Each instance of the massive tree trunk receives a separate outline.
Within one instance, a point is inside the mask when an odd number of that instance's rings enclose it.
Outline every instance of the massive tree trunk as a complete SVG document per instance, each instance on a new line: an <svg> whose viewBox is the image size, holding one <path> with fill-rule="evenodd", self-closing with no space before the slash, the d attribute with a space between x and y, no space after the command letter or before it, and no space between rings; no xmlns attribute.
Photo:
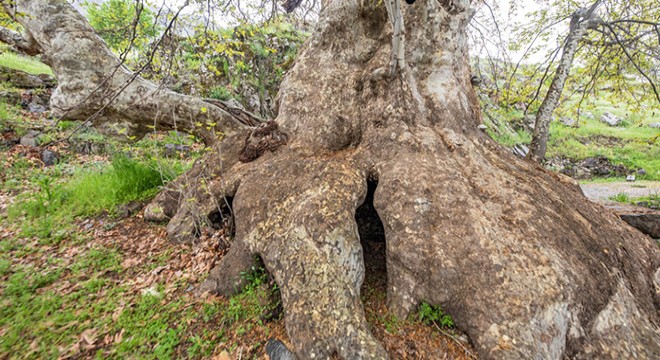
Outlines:
<svg viewBox="0 0 660 360"><path fill-rule="evenodd" d="M538 162L543 161L547 150L547 144L549 137L549 129L553 113L557 107L570 72L579 43L587 33L588 30L595 25L596 10L602 1L597 1L589 8L583 8L576 11L572 14L569 28L569 32L562 49L562 55L549 89L536 115L535 126L532 140L528 157Z"/></svg>
<svg viewBox="0 0 660 360"><path fill-rule="evenodd" d="M429 0L402 7L405 26L399 38L404 59L392 55L393 15L375 1L341 0L326 2L315 31L281 86L277 120L244 133L242 141L226 138L191 170L163 191L145 211L146 219L169 220L168 231L174 241L189 241L227 198L232 198L236 235L230 252L201 288L226 294L240 287L240 272L249 268L253 255L259 255L280 287L288 333L299 359L325 359L336 353L343 359L384 359L388 356L369 331L359 295L366 270L354 212L366 198L368 181L378 182L373 204L385 228L389 308L404 317L421 301L442 305L468 335L482 358L515 359L606 358L656 358L660 351L660 335L657 328L660 298L660 255L655 243L597 205L588 202L571 180L514 157L477 129L481 119L477 99L470 83L466 30L471 14L468 0ZM48 25L22 20L38 43L43 31L65 25L42 18ZM43 1L18 1L20 9L40 13ZM70 76L54 67L59 78ZM56 63L57 52L51 53L51 63Z"/></svg>

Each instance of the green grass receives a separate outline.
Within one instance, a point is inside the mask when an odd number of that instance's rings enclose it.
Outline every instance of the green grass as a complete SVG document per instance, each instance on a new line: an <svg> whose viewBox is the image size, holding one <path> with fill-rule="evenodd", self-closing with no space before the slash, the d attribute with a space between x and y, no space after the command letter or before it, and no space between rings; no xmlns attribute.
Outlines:
<svg viewBox="0 0 660 360"><path fill-rule="evenodd" d="M7 129L12 129L20 136L24 135L27 131L27 127L28 125L21 115L19 107L7 104L3 101L0 101L0 130Z"/></svg>
<svg viewBox="0 0 660 360"><path fill-rule="evenodd" d="M155 195L164 183L171 180L183 171L183 167L173 168L165 167L157 168L165 162L153 163L144 163L122 156L116 156L113 160L110 167L100 172L93 172L83 173L73 179L66 188L66 195L70 200L71 206L75 208L76 215L92 215L107 211L112 212L117 206L131 201L144 199Z"/></svg>
<svg viewBox="0 0 660 360"><path fill-rule="evenodd" d="M270 286L265 270L259 269L244 275L250 281L244 291L227 300L217 300L196 304L197 300L182 294L167 297L163 284L153 286L155 292L136 292L128 287L137 270L142 277L150 272L146 269L122 268L123 255L121 250L105 245L82 245L79 253L72 258L65 256L69 244L64 242L43 252L42 246L20 239L2 239L0 243L0 326L3 335L0 344L0 358L55 359L63 356L109 358L169 359L180 358L184 353L190 358L208 358L219 343L227 342L227 334L243 334L256 327L261 327L261 331L268 331L261 319L264 313L279 305L278 288ZM85 336L93 341L95 352L86 352ZM27 263L19 251L32 254ZM175 286L181 290L189 285L185 282ZM202 331L190 324L199 324L206 330ZM112 342L102 344L109 335Z"/></svg>
<svg viewBox="0 0 660 360"><path fill-rule="evenodd" d="M625 203L629 203L630 201L630 196L625 193L619 193L615 195L610 197L609 199L618 202Z"/></svg>
<svg viewBox="0 0 660 360"><path fill-rule="evenodd" d="M591 157L604 156L614 163L623 165L632 170L644 169L647 175L639 176L640 179L655 180L660 180L660 130L643 127L613 128L608 126L596 120L585 120L579 128L567 127L557 123L551 124L551 135L548 145L548 158L557 156L580 160Z"/></svg>
<svg viewBox="0 0 660 360"><path fill-rule="evenodd" d="M57 243L70 234L70 225L77 216L93 216L106 212L112 215L120 205L154 196L163 184L180 174L184 169L183 164L174 160L148 161L140 161L117 155L109 165L99 171L86 170L75 174L64 186L56 181L57 177L37 173L29 180L38 186L37 191L29 192L15 205L8 209L9 219L22 224L22 235L28 237L37 237L45 244ZM20 169L30 175L32 169L28 167Z"/></svg>
<svg viewBox="0 0 660 360"><path fill-rule="evenodd" d="M630 196L624 193L620 193L609 198L609 199L618 202L623 203L641 206L647 207L660 208L660 194L653 194L648 196L638 197L631 198Z"/></svg>
<svg viewBox="0 0 660 360"><path fill-rule="evenodd" d="M579 161L587 158L601 156L607 157L612 163L623 165L632 171L642 169L646 170L646 175L638 175L638 179L651 180L660 180L660 130L649 128L648 124L660 121L660 111L657 111L657 104L643 104L637 108L619 103L615 104L602 99L585 106L582 110L582 115L590 111L594 119L583 116L579 119L579 127L566 127L558 121L552 121L550 128L550 138L548 142L547 158L560 157ZM513 131L507 123L522 117L522 112L515 110L507 110L503 108L488 109L489 116L484 116L488 134L499 143L510 148L518 144L530 144L531 134L520 131ZM609 112L624 119L623 127L611 127L598 120L604 112ZM576 116L572 112L578 100L564 102L556 114L557 118L565 115ZM499 121L499 126L495 126L489 117L494 115Z"/></svg>
<svg viewBox="0 0 660 360"><path fill-rule="evenodd" d="M28 73L36 75L43 74L53 75L53 73L49 66L39 61L32 57L28 57L16 54L9 51L5 51L0 54L0 65L9 68L24 71Z"/></svg>

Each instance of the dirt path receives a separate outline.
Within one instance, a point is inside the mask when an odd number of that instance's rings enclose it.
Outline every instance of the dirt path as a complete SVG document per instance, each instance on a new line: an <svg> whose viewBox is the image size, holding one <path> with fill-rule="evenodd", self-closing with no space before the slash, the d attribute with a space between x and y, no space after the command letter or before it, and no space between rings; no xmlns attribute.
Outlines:
<svg viewBox="0 0 660 360"><path fill-rule="evenodd" d="M627 194L629 198L643 197L653 195L660 195L660 181L637 181L633 182L620 182L598 183L588 183L580 185L586 197L595 202L612 202L608 199L621 193Z"/></svg>

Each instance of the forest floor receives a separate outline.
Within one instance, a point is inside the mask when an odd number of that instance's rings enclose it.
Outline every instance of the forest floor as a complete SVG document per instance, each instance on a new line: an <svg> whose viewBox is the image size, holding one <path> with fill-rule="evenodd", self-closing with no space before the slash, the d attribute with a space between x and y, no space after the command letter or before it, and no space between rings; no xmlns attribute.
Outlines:
<svg viewBox="0 0 660 360"><path fill-rule="evenodd" d="M261 268L245 274L251 283L244 291L230 298L209 295L197 298L191 292L225 253L229 239L222 230L202 236L197 244L186 246L172 244L166 239L165 226L145 223L140 208L153 191L146 188L140 193L131 193L130 189L143 187L143 180L151 175L134 160L117 160L117 155L78 155L65 145L50 147L62 157L55 166L44 166L35 147L15 145L0 152L0 359L117 358L266 359L265 343L273 337L288 343L276 285ZM367 255L367 275L362 291L366 315L373 333L383 344L393 359L474 359L467 338L454 328L440 309L428 307L407 319L398 319L386 309L386 277L383 247L368 246L382 251ZM134 158L149 158L150 151L140 155L140 149L162 148L168 137L146 139L133 149ZM192 159L177 159L181 172ZM100 212L98 204L107 208ZM129 179L119 183L117 178Z"/></svg>

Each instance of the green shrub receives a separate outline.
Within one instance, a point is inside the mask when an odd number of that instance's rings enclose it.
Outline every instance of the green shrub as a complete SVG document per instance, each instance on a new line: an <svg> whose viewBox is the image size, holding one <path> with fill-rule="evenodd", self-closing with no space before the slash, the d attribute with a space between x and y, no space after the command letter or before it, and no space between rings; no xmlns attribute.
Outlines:
<svg viewBox="0 0 660 360"><path fill-rule="evenodd" d="M433 306L426 303L422 303L419 308L418 314L419 320L426 324L434 323L441 327L446 328L453 328L455 324L453 320L450 315L444 313L440 306Z"/></svg>

